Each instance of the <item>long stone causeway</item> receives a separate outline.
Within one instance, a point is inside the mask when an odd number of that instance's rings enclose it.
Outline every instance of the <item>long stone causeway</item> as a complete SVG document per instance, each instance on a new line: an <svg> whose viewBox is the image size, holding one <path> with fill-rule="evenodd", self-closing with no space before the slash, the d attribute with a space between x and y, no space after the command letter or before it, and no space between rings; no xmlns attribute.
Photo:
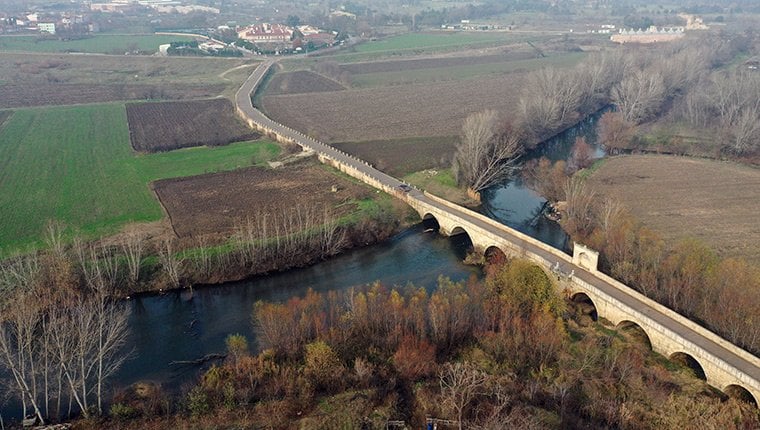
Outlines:
<svg viewBox="0 0 760 430"><path fill-rule="evenodd" d="M597 253L577 243L572 257L561 251L476 212L414 188L400 189L403 182L376 169L366 162L270 119L253 106L252 96L275 61L268 59L257 67L235 95L236 112L252 127L284 143L296 144L316 155L320 161L404 201L417 211L423 219L435 218L443 235L468 234L476 250L483 253L495 247L507 255L528 259L551 271L565 274L562 285L569 298L583 297L591 300L599 316L618 326L636 325L646 333L653 350L669 358L685 358L701 367L707 383L729 394L751 395L757 405L760 401L760 359L703 327L597 270Z"/></svg>

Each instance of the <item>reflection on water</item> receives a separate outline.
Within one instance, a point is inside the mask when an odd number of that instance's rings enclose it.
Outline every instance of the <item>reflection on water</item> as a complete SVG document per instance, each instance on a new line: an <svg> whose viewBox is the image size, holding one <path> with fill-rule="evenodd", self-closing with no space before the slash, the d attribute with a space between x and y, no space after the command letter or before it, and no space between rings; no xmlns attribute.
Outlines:
<svg viewBox="0 0 760 430"><path fill-rule="evenodd" d="M340 290L381 280L385 285L405 285L410 282L431 289L442 274L456 281L479 275L479 271L462 263L469 245L468 239L465 235L445 238L432 231L425 232L421 224L403 232L385 243L352 251L310 267L259 277L252 280L216 286L195 288L193 294L172 292L159 296L145 296L132 299L131 333L129 343L134 352L134 359L127 362L115 377L116 384L122 386L141 380L158 381L171 388L190 380L188 373L194 374L197 370L168 365L171 361L196 359L211 353L224 352L224 337L233 333L240 333L253 340L251 314L255 301L284 301L293 296L302 296L310 288L316 291Z"/></svg>
<svg viewBox="0 0 760 430"><path fill-rule="evenodd" d="M255 301L284 301L293 296L302 296L310 288L317 291L340 290L381 280L386 285L405 285L409 282L432 289L441 274L457 281L480 275L479 270L461 263L470 245L467 235L444 238L420 224L381 244L349 252L312 266L225 285L195 288L191 296L189 291L173 292L157 296L141 296L128 301L132 311L128 346L133 352L133 359L127 361L113 379L114 386L123 387L140 380L152 380L171 390L191 381L199 369L193 367L168 365L172 361L197 359L208 354L224 352L224 337L234 333L244 334L253 344L251 313ZM541 212L546 200L526 187L519 175L483 192L482 213L560 249L567 249L567 237L557 224L545 218ZM533 158L545 156L553 160L567 159L576 136L585 136L590 144L595 143L594 127L597 117L593 117L541 146L526 157ZM20 415L18 408L5 404L4 415ZM603 156L601 149L594 145L597 157Z"/></svg>
<svg viewBox="0 0 760 430"><path fill-rule="evenodd" d="M568 237L557 223L547 219L542 213L546 200L524 184L519 172L502 183L481 192L482 204L480 209L482 213L505 224L556 248L567 251L569 248ZM604 156L604 152L600 146L596 144L596 132L595 125L600 115L595 115L585 120L576 126L548 141L526 155L527 160L545 157L553 161L566 160L570 157L572 147L577 137L584 137L594 150L594 158L600 158Z"/></svg>

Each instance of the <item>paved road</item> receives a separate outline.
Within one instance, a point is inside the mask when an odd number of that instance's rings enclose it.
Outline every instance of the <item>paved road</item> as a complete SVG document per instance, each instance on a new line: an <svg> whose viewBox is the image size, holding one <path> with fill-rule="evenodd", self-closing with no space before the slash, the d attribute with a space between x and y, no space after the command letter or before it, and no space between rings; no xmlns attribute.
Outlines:
<svg viewBox="0 0 760 430"><path fill-rule="evenodd" d="M760 359L753 356L743 357L730 349L709 339L687 326L685 318L672 312L662 312L650 304L648 299L629 288L623 288L608 282L577 266L573 266L575 276L600 290L609 296L652 319L656 322L679 335L685 340L701 348L710 355L721 360L729 366L742 372L760 386ZM292 139L302 146L352 167L373 178L389 189L396 189L403 182L380 171L363 161L269 119L253 106L249 95L258 84L274 61L268 60L259 66L236 94L236 102L239 108L255 122L288 138ZM415 199L464 220L469 223L507 240L519 247L544 259L549 267L558 260L559 250L551 252L521 237L504 226L500 227L484 220L467 209L455 206L445 205L427 196L417 189L413 189L404 195L408 201Z"/></svg>

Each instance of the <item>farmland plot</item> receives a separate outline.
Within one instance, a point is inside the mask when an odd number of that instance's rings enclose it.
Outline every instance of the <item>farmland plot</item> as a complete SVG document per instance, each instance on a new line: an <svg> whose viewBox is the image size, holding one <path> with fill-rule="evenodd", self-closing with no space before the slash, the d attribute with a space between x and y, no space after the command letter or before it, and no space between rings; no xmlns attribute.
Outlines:
<svg viewBox="0 0 760 430"><path fill-rule="evenodd" d="M17 53L0 52L0 108L77 104L132 100L171 100L214 97L231 88L237 88L246 76L225 72L245 64L245 60L192 58L129 56L101 56Z"/></svg>
<svg viewBox="0 0 760 430"><path fill-rule="evenodd" d="M465 116L487 108L498 110L506 117L513 115L519 104L519 90L525 77L520 74L511 74L505 77L463 81L456 81L386 87L356 90L291 95L267 96L263 97L263 108L272 118L291 127L329 142L341 142L396 139L431 136L458 135Z"/></svg>
<svg viewBox="0 0 760 430"><path fill-rule="evenodd" d="M369 197L369 192L366 187L332 174L323 166L315 164L299 164L277 169L250 168L221 173L158 181L153 186L170 216L174 230L181 237L208 234L228 234L238 227L264 213L277 215L286 214L298 207L305 208L326 208L334 220L356 209L355 201ZM337 186L337 191L332 191L333 186Z"/></svg>
<svg viewBox="0 0 760 430"><path fill-rule="evenodd" d="M124 105L111 104L17 110L0 131L0 256L38 244L48 221L55 220L87 237L112 234L127 223L157 221L163 218L163 210L148 185L152 180L230 170L266 162L277 156L280 147L270 142L242 143L212 148L188 148L165 153L136 155L130 146Z"/></svg>
<svg viewBox="0 0 760 430"><path fill-rule="evenodd" d="M307 71L293 71L295 72L282 73L276 74L267 85L267 94L274 95L337 91L346 89L343 85L333 80L313 72Z"/></svg>
<svg viewBox="0 0 760 430"><path fill-rule="evenodd" d="M496 63L507 61L515 61L536 58L537 54L533 49L528 50L524 49L508 51L497 54L465 56L452 56L382 61L362 62L343 64L340 66L342 70L347 71L352 74L361 74L405 71L467 65L474 65Z"/></svg>
<svg viewBox="0 0 760 430"><path fill-rule="evenodd" d="M224 85L205 85L189 84L185 85L169 84L162 85L122 84L46 84L39 85L18 84L0 85L0 108L10 108L55 105L67 105L150 99L168 100L213 97L224 91Z"/></svg>
<svg viewBox="0 0 760 430"><path fill-rule="evenodd" d="M259 135L254 132L235 115L232 103L226 99L214 99L182 102L172 102L128 104L126 108L132 145L137 152L156 152L194 146L217 146L239 141L256 139Z"/></svg>
<svg viewBox="0 0 760 430"><path fill-rule="evenodd" d="M733 163L683 157L661 156L625 156L608 159L591 177L589 182L598 192L615 198L627 206L635 217L649 227L659 232L669 241L685 238L697 238L708 244L720 254L727 257L744 257L754 262L760 262L760 227L757 222L757 215L760 211L760 170Z"/></svg>
<svg viewBox="0 0 760 430"><path fill-rule="evenodd" d="M377 168L394 176L401 177L409 173L431 168L449 167L455 150L455 145L458 139L456 136L440 136L438 137L429 137L389 140L355 142L337 143L332 145L369 162Z"/></svg>

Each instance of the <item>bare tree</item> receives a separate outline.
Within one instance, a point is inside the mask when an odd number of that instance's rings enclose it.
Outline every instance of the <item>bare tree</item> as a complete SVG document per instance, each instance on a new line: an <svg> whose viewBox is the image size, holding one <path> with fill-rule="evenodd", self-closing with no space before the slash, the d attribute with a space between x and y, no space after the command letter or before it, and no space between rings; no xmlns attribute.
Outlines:
<svg viewBox="0 0 760 430"><path fill-rule="evenodd" d="M466 118L462 130L462 135L454 156L452 167L458 182L476 193L486 188L506 176L512 171L516 157L521 153L522 147L519 137L513 132L498 133L497 125L498 117L496 111L487 110L470 115Z"/></svg>
<svg viewBox="0 0 760 430"><path fill-rule="evenodd" d="M27 290L15 295L14 300L7 304L2 314L4 320L0 322L0 363L5 367L12 377L18 397L21 402L23 416L27 417L27 411L30 405L39 422L44 423L38 391L37 377L39 372L38 365L39 342L36 341L36 333L41 317L40 305Z"/></svg>
<svg viewBox="0 0 760 430"><path fill-rule="evenodd" d="M754 106L750 106L743 109L732 122L728 124L728 133L730 137L729 146L733 153L742 154L752 152L760 147L760 109Z"/></svg>
<svg viewBox="0 0 760 430"><path fill-rule="evenodd" d="M613 88L612 94L612 98L619 111L627 121L634 124L638 124L649 119L658 113L665 98L665 88L661 73L650 71L637 70L633 73L621 81L620 84Z"/></svg>
<svg viewBox="0 0 760 430"><path fill-rule="evenodd" d="M564 188L565 192L565 198L567 202L567 222L571 224L571 230L584 234L589 233L595 224L593 203L595 195L594 191L587 187L584 181L579 178L571 178L566 183Z"/></svg>
<svg viewBox="0 0 760 430"><path fill-rule="evenodd" d="M488 375L468 363L453 363L448 362L443 367L439 375L439 380L442 396L445 403L453 408L456 414L458 426L460 430L464 428L464 414L470 404L481 392L486 386L488 379Z"/></svg>
<svg viewBox="0 0 760 430"><path fill-rule="evenodd" d="M174 244L172 239L166 239L159 248L159 261L164 271L169 278L170 282L173 287L179 286L180 280L180 272L183 260L176 253L174 249Z"/></svg>
<svg viewBox="0 0 760 430"><path fill-rule="evenodd" d="M133 284L137 282L139 278L140 271L142 264L142 260L145 238L145 234L138 231L134 231L124 235L121 245L122 252L127 262L128 276L129 282Z"/></svg>
<svg viewBox="0 0 760 430"><path fill-rule="evenodd" d="M584 75L576 71L561 71L551 68L546 68L530 75L525 87L520 102L523 126L538 139L542 139L548 134L555 132L578 118L578 110L584 98L581 82Z"/></svg>
<svg viewBox="0 0 760 430"><path fill-rule="evenodd" d="M626 120L621 113L609 111L603 114L599 121L598 128L598 141L606 147L614 152L618 150L626 148L631 142L635 134L635 126Z"/></svg>

